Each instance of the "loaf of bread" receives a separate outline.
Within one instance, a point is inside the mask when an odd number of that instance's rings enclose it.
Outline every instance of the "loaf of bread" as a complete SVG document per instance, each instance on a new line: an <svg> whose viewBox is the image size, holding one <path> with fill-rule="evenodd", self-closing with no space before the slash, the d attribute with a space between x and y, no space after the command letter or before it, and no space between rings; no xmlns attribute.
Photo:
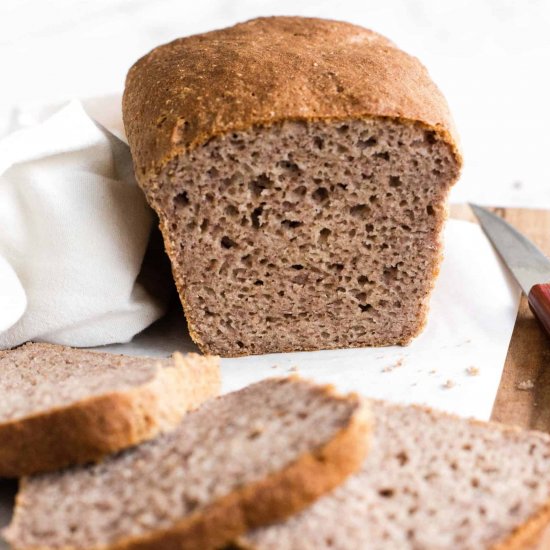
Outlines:
<svg viewBox="0 0 550 550"><path fill-rule="evenodd" d="M456 133L444 98L420 62L374 32L347 23L295 17L273 17L253 20L230 28L180 39L159 47L140 59L128 72L123 102L124 121L139 183L157 214L192 337L204 351L223 356L408 343L425 325L429 297L441 258L441 231L446 215L446 198L462 167Z"/></svg>
<svg viewBox="0 0 550 550"><path fill-rule="evenodd" d="M355 395L337 396L330 387L316 386L296 378L266 380L237 392L210 401L187 415L176 429L93 466L72 468L59 473L45 474L25 479L17 497L14 518L4 535L15 549L151 549L206 550L219 548L249 528L287 517L329 491L359 469L366 455L371 427L368 405Z"/></svg>
<svg viewBox="0 0 550 550"><path fill-rule="evenodd" d="M241 540L240 547L257 550L348 550L357 549L382 550L528 550L550 521L550 436L544 434L470 421L416 407L401 407L378 403L373 406L375 428L371 450L360 472L349 478L346 483L302 513L282 523L255 530Z"/></svg>
<svg viewBox="0 0 550 550"><path fill-rule="evenodd" d="M14 477L53 470L70 465L95 461L108 454L139 443L176 426L186 412L219 393L220 377L217 358L176 354L170 359L156 359L99 353L47 344L28 344L14 350L0 352L0 477Z"/></svg>

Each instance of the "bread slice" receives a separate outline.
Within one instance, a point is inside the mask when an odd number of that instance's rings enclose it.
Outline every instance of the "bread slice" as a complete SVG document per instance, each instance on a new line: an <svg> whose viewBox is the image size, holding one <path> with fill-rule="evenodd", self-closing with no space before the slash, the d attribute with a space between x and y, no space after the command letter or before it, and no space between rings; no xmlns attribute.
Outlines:
<svg viewBox="0 0 550 550"><path fill-rule="evenodd" d="M456 134L445 100L420 62L374 32L347 23L299 17L258 18L226 29L180 39L159 47L138 61L129 71L123 101L124 120L139 183L157 214L191 334L203 351L224 356L303 350L406 344L424 328L429 297L441 260L441 233L446 214L446 198L459 173L462 162Z"/></svg>
<svg viewBox="0 0 550 550"><path fill-rule="evenodd" d="M550 439L549 435L465 420L417 407L400 407L378 403L373 406L375 429L371 450L360 472L349 479L346 483L302 513L282 523L252 531L241 542L241 547L259 550L344 550L357 549L380 550L505 550L526 548L550 521Z"/></svg>
<svg viewBox="0 0 550 550"><path fill-rule="evenodd" d="M217 358L176 354L170 359L156 359L99 353L54 345L31 343L10 351L0 351L0 477L17 477L34 473L54 470L65 466L98 460L105 455L139 443L177 425L186 412L219 393L220 378Z"/></svg>
<svg viewBox="0 0 550 550"><path fill-rule="evenodd" d="M185 417L177 429L93 466L73 468L60 473L46 474L25 479L17 497L15 515L4 535L15 549L53 548L106 549L152 549L206 550L220 547L249 528L282 518L300 510L337 485L361 466L367 451L370 428L368 405L355 395L337 396L330 387L317 386L296 378L265 380L242 390L208 402Z"/></svg>

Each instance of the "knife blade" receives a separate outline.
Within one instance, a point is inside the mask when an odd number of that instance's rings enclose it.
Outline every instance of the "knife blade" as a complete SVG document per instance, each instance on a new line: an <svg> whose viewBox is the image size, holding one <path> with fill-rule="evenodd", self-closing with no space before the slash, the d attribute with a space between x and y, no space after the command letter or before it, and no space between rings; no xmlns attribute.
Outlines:
<svg viewBox="0 0 550 550"><path fill-rule="evenodd" d="M471 208L478 220L483 230L527 297L531 310L541 323L550 337L550 260L537 246L501 217L478 205L470 204Z"/></svg>

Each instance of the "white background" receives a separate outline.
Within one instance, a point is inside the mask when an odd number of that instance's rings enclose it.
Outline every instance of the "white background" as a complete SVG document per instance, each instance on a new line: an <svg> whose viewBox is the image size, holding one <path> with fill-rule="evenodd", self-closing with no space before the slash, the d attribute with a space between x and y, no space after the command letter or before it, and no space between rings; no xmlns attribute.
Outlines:
<svg viewBox="0 0 550 550"><path fill-rule="evenodd" d="M388 36L401 47L422 60L448 99L462 138L466 162L463 176L452 197L455 202L470 200L487 204L550 207L550 0L472 0L456 1L432 0L254 0L72 0L0 0L0 135L9 130L15 104L31 104L117 93L122 91L126 71L135 60L155 46L180 36L210 30L260 15L297 14L342 19L369 27Z"/></svg>

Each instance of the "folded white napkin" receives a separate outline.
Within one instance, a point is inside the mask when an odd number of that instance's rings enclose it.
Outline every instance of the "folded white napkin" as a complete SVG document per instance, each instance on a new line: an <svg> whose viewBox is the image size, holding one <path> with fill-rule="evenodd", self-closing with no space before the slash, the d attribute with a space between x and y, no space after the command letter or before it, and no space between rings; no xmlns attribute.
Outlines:
<svg viewBox="0 0 550 550"><path fill-rule="evenodd" d="M13 347L29 340L50 342L74 346L94 346L127 341L162 315L164 311L162 301L152 296L137 282L152 226L153 216L141 192L131 177L119 176L116 170L110 140L94 123L78 102L71 102L43 122L18 130L0 141L0 348Z"/></svg>

